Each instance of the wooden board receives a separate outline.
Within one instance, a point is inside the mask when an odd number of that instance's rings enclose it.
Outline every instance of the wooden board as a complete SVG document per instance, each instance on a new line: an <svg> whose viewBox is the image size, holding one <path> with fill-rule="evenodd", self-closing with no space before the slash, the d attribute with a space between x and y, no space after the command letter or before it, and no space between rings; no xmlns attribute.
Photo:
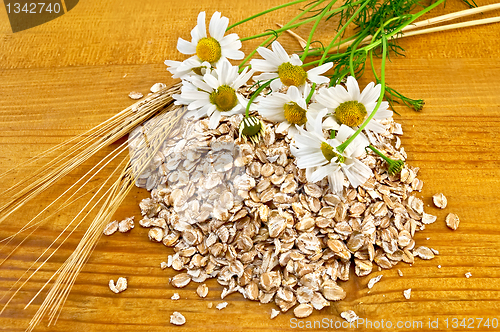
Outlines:
<svg viewBox="0 0 500 332"><path fill-rule="evenodd" d="M397 106L405 134L402 140L411 164L421 168L420 177L425 183L422 196L429 212L438 216L438 221L416 236L416 243L436 248L441 254L431 261L417 260L413 266L397 265L405 276L399 277L395 269L374 273L385 275L369 293L366 284L371 277L354 277L343 285L348 293L347 298L302 321L311 323L327 319L329 324L340 323L339 313L352 308L361 317L372 322L403 322L413 326L404 331L429 330L429 321L439 320L437 331L467 330L462 327L453 328L454 319L500 319L500 203L500 159L496 145L500 138L500 25L490 25L403 39L400 44L407 50L405 58L392 58L387 71L387 84L408 96L425 99L426 105L421 114ZM191 1L86 0L56 20L22 32L12 34L4 7L0 7L0 97L0 173L55 145L98 124L132 103L128 96L131 91L146 93L155 82L173 83L163 63L165 59L184 59L176 50L177 37L188 38L199 11L220 11L233 22L285 1L272 0L244 2L205 0ZM36 331L168 331L174 328L168 321L172 311L181 311L188 321L181 329L187 331L276 331L295 330L291 312L269 319L272 305L263 305L245 300L238 294L229 295L229 306L222 311L207 308L208 303L219 304L222 287L213 280L208 282L210 292L206 299L197 298L194 282L180 291L169 285L168 280L176 272L159 268L171 250L147 240L147 230L136 227L132 232L102 238L88 263L78 278L56 325L47 329L45 320ZM28 309L23 308L75 247L83 231L83 225L14 299L0 317L0 331L23 331L41 303L42 297L36 299ZM71 211L59 213L26 242L0 269L0 297L4 295L71 218ZM35 209L44 207L111 149L107 149L59 184L0 225L0 240L9 235L34 214ZM275 26L298 12L296 6L251 22L234 29L243 37ZM147 191L135 189L127 198L115 217L140 216L137 203L147 196ZM128 276L129 289L117 296L108 290L108 280ZM461 1L451 0L428 16L434 16L467 8ZM460 228L453 232L445 226L444 217L449 211L458 214L461 220ZM442 211L432 207L431 196L439 191L448 197L448 207ZM291 52L299 47L290 36L281 39ZM326 40L332 33L326 28L318 32L318 39ZM36 168L30 165L15 174L16 179ZM403 298L403 290L413 288L410 301ZM257 45L252 41L243 45L247 53ZM180 293L180 301L169 300L174 292ZM1 183L2 191L14 179ZM5 257L8 247L2 249L0 258ZM366 76L360 83L367 84L371 76ZM480 6L494 1L477 1ZM465 272L472 272L472 278L465 278ZM497 11L483 16L499 16Z"/></svg>

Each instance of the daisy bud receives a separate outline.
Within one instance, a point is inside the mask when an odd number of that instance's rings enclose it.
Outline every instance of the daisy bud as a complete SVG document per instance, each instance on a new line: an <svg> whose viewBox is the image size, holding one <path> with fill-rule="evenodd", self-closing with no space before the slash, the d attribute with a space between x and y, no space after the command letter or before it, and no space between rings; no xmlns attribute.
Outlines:
<svg viewBox="0 0 500 332"><path fill-rule="evenodd" d="M388 173L393 176L399 173L400 173L404 166L404 161L400 160L396 160L388 159L391 161L387 163L389 164Z"/></svg>
<svg viewBox="0 0 500 332"><path fill-rule="evenodd" d="M239 126L239 137L244 139L245 141L248 139L256 145L265 133L265 126L263 122L258 118L254 116L249 116L244 118L241 122Z"/></svg>
<svg viewBox="0 0 500 332"><path fill-rule="evenodd" d="M388 173L392 176L396 175L396 174L400 173L404 166L404 161L402 160L395 160L391 159L386 156L372 145L370 145L367 147L385 160L383 161L386 161L388 165Z"/></svg>

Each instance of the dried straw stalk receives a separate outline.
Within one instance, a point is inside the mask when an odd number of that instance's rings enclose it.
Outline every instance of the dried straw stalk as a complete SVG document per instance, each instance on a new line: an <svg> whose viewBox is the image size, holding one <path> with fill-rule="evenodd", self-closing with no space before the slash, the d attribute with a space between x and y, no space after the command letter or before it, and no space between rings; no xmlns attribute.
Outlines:
<svg viewBox="0 0 500 332"><path fill-rule="evenodd" d="M172 96L181 86L177 84L161 90L147 98L125 109L109 119L86 132L43 153L29 160L26 164L31 164L61 149L67 148L54 157L50 161L26 178L17 183L3 194L10 199L0 207L0 223L30 200L38 195L64 176L83 163L100 150L126 135L134 128L148 119L157 112L173 102ZM0 176L0 179L13 172L10 170ZM76 142L72 147L67 147Z"/></svg>
<svg viewBox="0 0 500 332"><path fill-rule="evenodd" d="M447 14L410 24L401 30L401 32L393 37L395 39L436 32L468 27L500 22L500 17L495 17L475 20L431 28L412 31L413 30L424 27L434 25L461 18L498 9L500 9L500 3L487 5ZM329 53L339 53L344 51L356 41L352 40L341 44L336 48L332 49ZM287 32L297 40L303 49L307 45L307 41L293 31L287 30ZM361 45L365 44L371 41L372 37L371 35L364 38L360 44ZM280 27L284 27L280 24L276 24Z"/></svg>
<svg viewBox="0 0 500 332"><path fill-rule="evenodd" d="M93 195L62 232L17 281L11 289L16 287L30 270L35 270L16 289L0 313L1 313L19 291L48 260L74 231L92 212L99 209L91 224L86 231L77 247L71 255L45 284L27 306L55 279L45 299L30 323L27 331L32 331L45 315L49 315L49 325L56 322L61 310L78 275L89 258L101 235L104 228L132 188L138 175L145 169L161 146L160 142L167 136L185 112L185 108L174 105L172 95L179 91L180 83L164 89L133 105L92 129L35 157L23 165L36 162L72 144L68 149L62 151L30 176L11 187L5 194L12 197L0 207L0 223L26 203L47 189L100 150L127 134L153 116L162 120L148 134L146 141L151 144L135 161L132 169L128 155L123 159L102 185L82 194L83 190L100 171L107 167L128 149L127 141L122 144L104 158L74 184L23 226L19 232L0 241L5 242L4 247L17 235L32 229L31 233L15 248L20 246L39 226L51 216L68 207L76 201L93 193ZM36 269L34 267L74 223L76 224L63 240ZM42 214L57 203L59 207L47 217L41 219ZM4 261L10 257L15 249L10 252ZM7 171L1 177L8 175L12 171ZM118 175L117 180L111 180Z"/></svg>

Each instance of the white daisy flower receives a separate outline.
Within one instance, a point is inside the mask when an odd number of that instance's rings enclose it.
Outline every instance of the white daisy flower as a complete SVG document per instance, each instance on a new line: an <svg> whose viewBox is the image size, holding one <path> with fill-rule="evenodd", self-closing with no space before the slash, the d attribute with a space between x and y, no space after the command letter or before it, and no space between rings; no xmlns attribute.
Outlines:
<svg viewBox="0 0 500 332"><path fill-rule="evenodd" d="M291 153L295 156L298 168L302 169L306 168L306 177L309 182L317 182L328 176L331 192L342 195L344 180L344 175L348 179L354 189L363 184L372 176L372 170L356 158L360 156L364 153L364 149L369 143L363 136L357 136L354 140L345 150L342 154L337 151L336 147L349 138L355 132L351 128L345 125L341 125L334 139L325 139L322 129L322 119L326 115L327 109L319 113L316 119L306 124L307 131L297 126L298 134L295 135L293 144L291 147Z"/></svg>
<svg viewBox="0 0 500 332"><path fill-rule="evenodd" d="M221 17L221 12L215 12L212 17L209 24L209 28L210 38L207 35L205 20L205 12L200 12L197 19L197 24L191 32L192 41L189 42L181 38L178 39L177 48L181 53L189 55L193 54L195 55L186 61L183 67L199 68L205 61L216 67L220 64L222 60L227 59L240 60L244 58L244 53L239 50L242 45L238 35L234 33L224 36L230 20L226 17ZM177 76L181 74L178 69L176 72Z"/></svg>
<svg viewBox="0 0 500 332"><path fill-rule="evenodd" d="M176 105L187 105L188 112L185 116L197 119L206 116L210 117L209 126L210 129L216 129L222 115L227 116L244 113L248 102L241 94L237 92L239 88L247 82L252 75L253 71L248 71L248 67L244 69L242 73L238 75L238 67L231 65L227 59L224 59L216 69L204 75L202 79L197 77L193 77L190 82L184 81L180 95L172 95L176 100Z"/></svg>
<svg viewBox="0 0 500 332"><path fill-rule="evenodd" d="M281 133L285 133L292 138L297 131L295 125L302 127L307 121L309 117L316 117L318 110L314 107L309 107L306 102L306 99L311 91L307 84L302 94L299 92L298 88L294 86L290 86L285 94L283 93L275 92L268 96L259 100L258 105L258 111L265 119L279 123L276 132Z"/></svg>
<svg viewBox="0 0 500 332"><path fill-rule="evenodd" d="M376 105L381 92L381 84L376 85L372 82L367 85L364 90L360 93L359 85L354 77L348 76L346 84L347 89L340 85L328 88L321 88L316 96L316 100L330 111L337 122L352 127L357 127L361 125L374 109ZM379 121L393 117L393 112L389 110L389 102L383 101L372 119L364 129L370 137L370 132L379 133L386 132L386 127Z"/></svg>
<svg viewBox="0 0 500 332"><path fill-rule="evenodd" d="M303 63L296 54L289 56L279 42L275 41L272 44L272 51L263 47L258 47L257 52L265 59L255 59L250 62L253 70L263 73L253 78L257 81L265 81L276 78L271 84L271 88L274 92L278 90L283 86L295 86L301 88L309 81L317 84L328 83L329 79L321 75L330 69L334 65L330 62L317 67L313 68L306 72L302 67Z"/></svg>
<svg viewBox="0 0 500 332"><path fill-rule="evenodd" d="M191 76L197 75L202 76L208 72L206 71L210 71L212 67L210 63L206 62L206 61L201 63L198 59L190 58L188 60L182 61L165 60L164 64L168 66L167 70L171 73L173 78L187 79Z"/></svg>

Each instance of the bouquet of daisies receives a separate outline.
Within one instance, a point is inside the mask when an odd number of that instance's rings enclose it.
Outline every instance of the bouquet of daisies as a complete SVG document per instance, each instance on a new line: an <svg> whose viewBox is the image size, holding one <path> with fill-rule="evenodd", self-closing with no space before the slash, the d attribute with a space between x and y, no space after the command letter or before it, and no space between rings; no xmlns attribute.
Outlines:
<svg viewBox="0 0 500 332"><path fill-rule="evenodd" d="M177 48L181 53L193 56L181 62L168 60L164 62L173 76L182 80L181 93L173 96L177 105L186 105L188 111L185 116L194 119L209 117L209 129L214 129L218 126L222 116L244 115L239 127L240 138L257 143L265 131L264 120L277 124L277 132L284 134L290 139L291 149L299 169L305 169L308 181L318 182L327 177L333 193L342 195L345 177L353 187L357 188L372 176L371 169L356 158L364 154L366 148L376 149L370 142L370 137L388 130L381 121L392 117L388 101L382 101L382 84L369 83L361 92L355 77L351 76L345 77L345 84L330 85L330 79L323 75L334 66L332 62L320 64L306 71L303 62L297 54L289 55L278 41L272 42L271 49L260 47L256 50L262 58L250 60L250 67L234 66L228 60L242 60L245 54L240 50L242 45L238 35L234 33L225 35L230 20L216 11L210 20L208 35L206 29L205 12L198 14L197 24L191 32L191 43L179 37ZM402 170L403 162L387 159L392 176Z"/></svg>

